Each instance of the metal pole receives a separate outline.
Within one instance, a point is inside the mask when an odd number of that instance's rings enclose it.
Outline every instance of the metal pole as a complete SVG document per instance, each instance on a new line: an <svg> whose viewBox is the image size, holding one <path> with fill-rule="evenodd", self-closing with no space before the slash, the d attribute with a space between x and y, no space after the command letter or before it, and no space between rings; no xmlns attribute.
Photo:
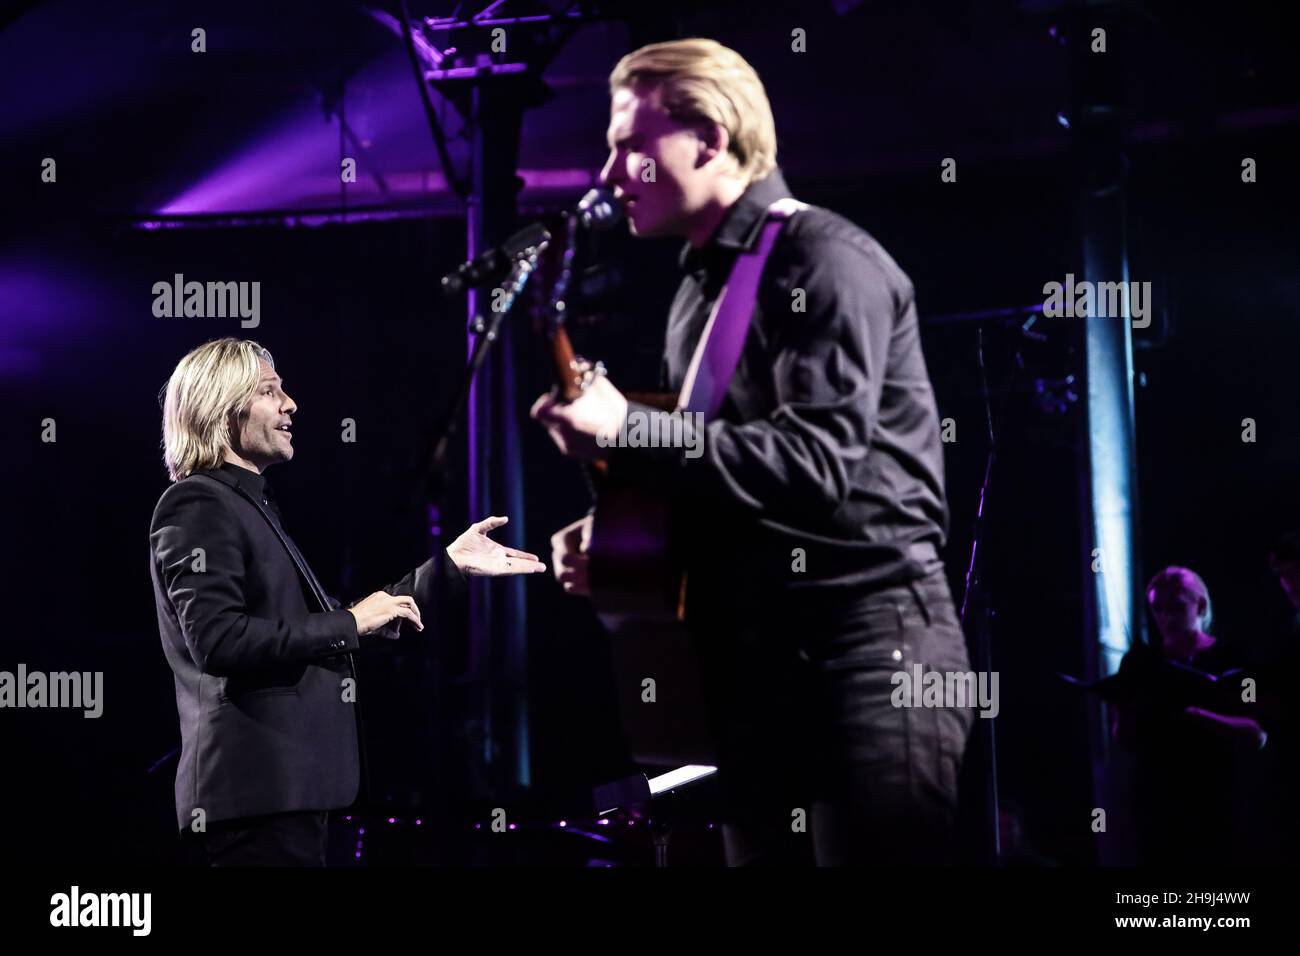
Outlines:
<svg viewBox="0 0 1300 956"><path fill-rule="evenodd" d="M1084 388L1084 417L1078 445L1082 488L1085 667L1092 678L1113 674L1131 641L1142 636L1138 576L1139 567L1132 331L1128 295L1121 295L1121 314L1077 316ZM1079 9L1072 36L1079 95L1071 120L1081 177L1078 212L1082 236L1082 277L1095 291L1102 282L1128 282L1125 192L1128 162L1124 149L1126 124L1124 111L1126 26L1132 13L1126 4L1113 4ZM1092 771L1094 808L1106 810L1106 829L1098 834L1098 862L1111 865L1132 862L1133 834L1123 803L1127 775L1121 755L1111 746L1106 708L1095 698L1088 703L1088 733ZM1106 51L1096 51L1097 29L1105 30Z"/></svg>

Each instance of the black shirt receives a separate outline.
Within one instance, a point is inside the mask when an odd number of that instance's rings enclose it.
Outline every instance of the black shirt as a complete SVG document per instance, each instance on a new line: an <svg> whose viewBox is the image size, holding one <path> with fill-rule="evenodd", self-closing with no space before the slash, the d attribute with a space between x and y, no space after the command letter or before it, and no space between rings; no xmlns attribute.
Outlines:
<svg viewBox="0 0 1300 956"><path fill-rule="evenodd" d="M265 475L227 461L217 466L236 480L236 485L254 498L260 501L272 518L283 537L291 553L310 577L312 583L319 592L331 604L337 603L331 599L315 575L306 559L283 526L283 518L273 489ZM309 607L314 599L311 586L304 580L303 585L304 594Z"/></svg>
<svg viewBox="0 0 1300 956"><path fill-rule="evenodd" d="M1202 865L1248 862L1251 852L1242 803L1259 795L1251 792L1258 770L1259 755L1252 746L1183 712L1189 705L1233 716L1258 716L1241 699L1241 682L1236 672L1240 661L1232 647L1221 639L1182 663L1219 679L1215 685L1188 683L1178 678L1160 650L1147 644L1135 643L1122 659L1118 676L1129 684L1128 691L1119 701L1121 740L1136 757L1133 767L1134 797L1141 864Z"/></svg>
<svg viewBox="0 0 1300 956"><path fill-rule="evenodd" d="M264 474L227 461L221 463L218 467L232 477L238 487L260 502L269 512L283 531L283 518L273 488Z"/></svg>
<svg viewBox="0 0 1300 956"><path fill-rule="evenodd" d="M1269 736L1264 750L1264 798L1261 802L1258 824L1264 835L1265 861L1272 863L1293 866L1300 857L1300 820L1296 813L1297 796L1300 792L1300 702L1296 695L1295 675L1300 672L1300 618L1296 618L1279 644L1269 647L1257 665L1260 712L1260 721Z"/></svg>
<svg viewBox="0 0 1300 956"><path fill-rule="evenodd" d="M218 467L235 479L237 485L254 497L261 500L263 504L269 506L275 502L271 495L269 483L264 475L252 470L224 460Z"/></svg>
<svg viewBox="0 0 1300 956"><path fill-rule="evenodd" d="M718 417L704 426L701 455L688 458L685 448L619 448L614 455L615 468L660 483L685 506L678 526L689 573L698 581L726 570L732 580L778 589L867 589L910 581L939 569L947 522L937 410L922 352L912 283L876 241L856 225L828 210L809 206L787 221L764 269L755 313L738 367ZM662 386L679 392L704 324L739 252L756 244L769 204L790 193L779 171L749 186L705 246L682 252L685 273L668 319ZM654 414L634 403L628 413Z"/></svg>

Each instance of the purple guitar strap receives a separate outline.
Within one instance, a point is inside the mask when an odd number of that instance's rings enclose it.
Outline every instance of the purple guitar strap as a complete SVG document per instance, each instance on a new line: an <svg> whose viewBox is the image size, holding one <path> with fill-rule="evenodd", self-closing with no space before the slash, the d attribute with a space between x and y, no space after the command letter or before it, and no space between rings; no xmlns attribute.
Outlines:
<svg viewBox="0 0 1300 956"><path fill-rule="evenodd" d="M678 401L678 409L703 414L705 421L713 420L720 408L736 370L757 302L759 284L764 267L786 220L807 205L792 198L776 200L768 209L766 221L755 247L739 255L711 311L687 370Z"/></svg>

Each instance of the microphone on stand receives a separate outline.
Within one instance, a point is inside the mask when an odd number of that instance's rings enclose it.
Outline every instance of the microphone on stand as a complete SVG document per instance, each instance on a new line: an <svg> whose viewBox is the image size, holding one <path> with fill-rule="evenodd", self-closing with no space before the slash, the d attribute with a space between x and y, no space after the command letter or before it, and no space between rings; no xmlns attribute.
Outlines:
<svg viewBox="0 0 1300 956"><path fill-rule="evenodd" d="M551 235L542 224L537 223L524 227L499 245L464 263L441 279L442 291L448 295L458 294L468 288L495 283L505 277L517 261L544 249L551 239ZM604 187L597 187L588 191L573 210L565 215L581 227L599 230L610 228L622 221L622 208L615 198L612 191Z"/></svg>
<svg viewBox="0 0 1300 956"><path fill-rule="evenodd" d="M448 295L454 295L466 289L496 282L509 273L516 261L544 249L551 237L550 233L538 222L520 230L508 238L498 247L493 248L464 263L441 279L442 291Z"/></svg>
<svg viewBox="0 0 1300 956"><path fill-rule="evenodd" d="M623 214L622 208L615 198L612 191L605 187L595 187L588 191L579 202L574 213L582 226L599 230L607 229L621 222Z"/></svg>

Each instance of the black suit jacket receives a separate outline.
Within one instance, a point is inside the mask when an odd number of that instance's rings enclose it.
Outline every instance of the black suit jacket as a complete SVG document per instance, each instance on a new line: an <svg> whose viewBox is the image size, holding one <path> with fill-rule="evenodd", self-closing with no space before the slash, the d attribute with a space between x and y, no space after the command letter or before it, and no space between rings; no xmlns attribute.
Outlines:
<svg viewBox="0 0 1300 956"><path fill-rule="evenodd" d="M352 655L360 646L354 616L326 593L281 525L259 474L230 466L196 473L170 486L159 499L151 523L152 574L162 646L173 672L182 743L175 785L176 819L181 830L191 826L200 808L208 823L268 813L345 808L357 798L361 775L358 694L345 694L345 679L357 676ZM446 584L463 589L463 577L444 551L384 590L414 597L426 622L432 620L439 590Z"/></svg>

